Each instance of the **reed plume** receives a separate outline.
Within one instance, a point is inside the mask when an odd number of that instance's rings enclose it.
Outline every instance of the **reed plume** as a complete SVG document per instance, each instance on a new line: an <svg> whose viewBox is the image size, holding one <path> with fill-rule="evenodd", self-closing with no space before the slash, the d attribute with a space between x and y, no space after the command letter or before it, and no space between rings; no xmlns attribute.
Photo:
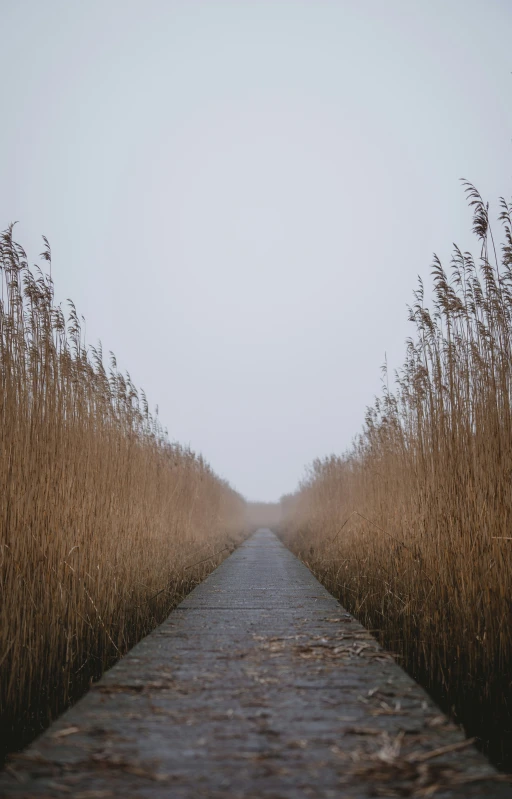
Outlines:
<svg viewBox="0 0 512 799"><path fill-rule="evenodd" d="M118 368L114 355L106 367L101 347L86 347L79 315L71 302L67 318L55 301L52 279L39 268L31 270L10 226L0 239L0 612L0 696L1 736L9 749L22 744L42 728L108 666L166 617L171 608L226 555L245 526L245 501L210 469L201 457L170 441L156 414L151 414L146 396ZM42 255L47 267L52 263L47 240Z"/></svg>
<svg viewBox="0 0 512 799"><path fill-rule="evenodd" d="M408 313L416 333L406 343L405 363L367 411L363 430L348 453L315 461L296 494L283 499L285 533L295 549L348 608L370 628L379 630L382 643L401 655L403 664L465 725L469 733L480 736L495 761L512 767L512 691L507 674L512 666L512 629L510 625L512 578L512 205L501 199L499 217L503 236L500 248L496 246L489 221L489 208L473 185L465 182L477 244L477 255L455 248L448 271L436 256L432 268L432 301L427 304L421 280Z"/></svg>

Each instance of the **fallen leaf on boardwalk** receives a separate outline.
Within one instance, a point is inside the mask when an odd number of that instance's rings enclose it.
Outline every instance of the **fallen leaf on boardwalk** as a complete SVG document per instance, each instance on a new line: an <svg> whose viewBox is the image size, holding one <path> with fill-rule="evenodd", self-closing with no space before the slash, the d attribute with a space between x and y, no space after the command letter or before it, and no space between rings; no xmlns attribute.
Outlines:
<svg viewBox="0 0 512 799"><path fill-rule="evenodd" d="M27 782L27 775L21 772L16 771L14 767L10 765L4 766L4 771L14 778L19 783Z"/></svg>
<svg viewBox="0 0 512 799"><path fill-rule="evenodd" d="M91 757L92 761L99 766L108 768L117 769L129 774L161 783L170 781L169 775L155 771L147 765L137 763L121 756L113 755L109 753L100 753Z"/></svg>
<svg viewBox="0 0 512 799"><path fill-rule="evenodd" d="M504 782L510 781L510 777L506 775L485 773L474 773L462 772L455 768L442 765L426 764L412 764L405 761L399 761L392 763L375 763L356 767L341 781L348 782L355 777L369 781L372 787L372 795L389 799L395 797L430 797L442 791L444 793L454 787L481 781Z"/></svg>
<svg viewBox="0 0 512 799"><path fill-rule="evenodd" d="M144 687L147 690L163 690L175 688L175 684L173 680L157 680L146 683Z"/></svg>
<svg viewBox="0 0 512 799"><path fill-rule="evenodd" d="M426 721L426 726L430 727L434 727L451 724L451 723L447 717L441 715L437 715Z"/></svg>
<svg viewBox="0 0 512 799"><path fill-rule="evenodd" d="M285 649L286 645L284 641L278 640L270 640L260 645L260 649L270 652L272 654L282 654L283 650Z"/></svg>
<svg viewBox="0 0 512 799"><path fill-rule="evenodd" d="M32 763L37 763L44 764L51 763L43 754L35 750L31 750L28 752L23 752L15 753L10 755L10 760L16 765L19 763L24 764L25 762Z"/></svg>
<svg viewBox="0 0 512 799"><path fill-rule="evenodd" d="M287 743L287 747L291 749L303 749L307 748L308 744L308 741L304 739L301 739L297 740L292 740Z"/></svg>
<svg viewBox="0 0 512 799"><path fill-rule="evenodd" d="M141 682L113 684L99 684L95 690L105 694L128 693L140 693L152 690L167 690L174 689L177 685L171 680L157 680L155 681Z"/></svg>
<svg viewBox="0 0 512 799"><path fill-rule="evenodd" d="M399 707L395 708L388 706L386 707L381 707L375 708L370 711L372 716L393 716L398 715L403 716L407 716L411 715L411 713Z"/></svg>
<svg viewBox="0 0 512 799"><path fill-rule="evenodd" d="M54 733L52 737L56 739L65 737L69 735L72 735L80 731L80 728L76 726L65 728Z"/></svg>
<svg viewBox="0 0 512 799"><path fill-rule="evenodd" d="M108 797L114 796L113 792L109 790L88 790L80 792L74 794L74 799L105 799Z"/></svg>
<svg viewBox="0 0 512 799"><path fill-rule="evenodd" d="M340 638L334 639L327 639L323 638L319 640L314 640L307 644L300 645L295 647L295 651L304 659L310 659L314 658L318 659L352 655L368 657L374 657L385 660L387 653L376 649L374 643L359 643L346 641L343 643L330 643L330 641L340 640Z"/></svg>
<svg viewBox="0 0 512 799"><path fill-rule="evenodd" d="M412 753L414 754L408 756L409 762L423 762L441 756L441 755L464 749L474 744L476 738L471 738L465 740L434 749L428 752Z"/></svg>
<svg viewBox="0 0 512 799"><path fill-rule="evenodd" d="M257 707L259 708L264 707L269 707L269 703L267 698L258 698L250 699L241 703L242 707L246 708Z"/></svg>
<svg viewBox="0 0 512 799"><path fill-rule="evenodd" d="M367 650L369 650L371 645L369 644L363 645L365 644L361 644L357 646L354 646L354 650L355 654L359 656L364 652L368 654ZM379 654L381 653L377 653L375 654ZM371 650L374 651L376 650Z"/></svg>
<svg viewBox="0 0 512 799"><path fill-rule="evenodd" d="M461 750L472 744L471 740L465 740L426 752L416 752L406 755L401 752L405 733L401 732L396 738L392 739L387 733L383 733L381 747L372 754L362 750L352 753L353 766L343 775L342 782L349 782L354 776L369 782L374 796L389 797L431 797L439 791L447 791L452 787L482 781L511 781L511 776L493 773L487 765L475 771L462 770L453 764L428 762L440 756Z"/></svg>
<svg viewBox="0 0 512 799"><path fill-rule="evenodd" d="M378 728L362 727L349 727L344 730L345 734L360 735L364 735L375 736L382 735L383 730Z"/></svg>
<svg viewBox="0 0 512 799"><path fill-rule="evenodd" d="M365 649L367 650L363 653L365 657L373 657L384 662L394 662L395 659L402 658L402 656L396 653L391 653L380 650L373 650Z"/></svg>
<svg viewBox="0 0 512 799"><path fill-rule="evenodd" d="M92 690L95 690L103 694L130 693L138 693L143 691L145 685L139 684L107 684L101 685L93 686Z"/></svg>

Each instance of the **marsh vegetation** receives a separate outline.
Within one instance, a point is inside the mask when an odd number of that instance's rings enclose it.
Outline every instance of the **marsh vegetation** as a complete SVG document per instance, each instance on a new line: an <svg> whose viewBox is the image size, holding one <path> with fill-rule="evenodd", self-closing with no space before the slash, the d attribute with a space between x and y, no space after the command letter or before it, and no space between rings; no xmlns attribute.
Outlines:
<svg viewBox="0 0 512 799"><path fill-rule="evenodd" d="M500 246L494 239L489 220L489 208L472 185L465 183L478 247L475 256L455 248L448 270L435 258L432 269L432 300L427 302L424 287L420 282L409 314L415 333L407 343L405 362L392 381L385 375L382 394L367 411L364 427L348 454L315 460L296 494L283 498L284 534L291 545L320 578L367 627L377 631L383 644L400 655L400 661L482 744L496 762L512 769L512 599L512 206L502 199L498 213L503 235Z"/></svg>
<svg viewBox="0 0 512 799"><path fill-rule="evenodd" d="M167 616L171 608L225 557L245 528L245 501L199 457L169 440L156 415L151 415L146 397L119 368L112 354L107 368L100 347L86 347L78 313L72 303L66 312L55 303L52 279L41 270L30 269L23 249L14 241L12 227L1 236L0 251L0 703L2 753L27 741L87 688L96 677ZM43 255L46 271L51 266L47 242Z"/></svg>

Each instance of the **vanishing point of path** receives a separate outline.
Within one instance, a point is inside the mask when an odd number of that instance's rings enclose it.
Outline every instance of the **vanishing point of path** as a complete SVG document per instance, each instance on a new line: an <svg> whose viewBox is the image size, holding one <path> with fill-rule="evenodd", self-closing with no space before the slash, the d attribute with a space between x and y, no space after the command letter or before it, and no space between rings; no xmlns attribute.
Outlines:
<svg viewBox="0 0 512 799"><path fill-rule="evenodd" d="M84 697L0 775L0 797L71 797L85 799L142 797L188 799L321 799L328 797L413 796L511 798L511 786L498 781L496 773L420 689L376 643L269 530L259 530L198 587L163 623L115 666Z"/></svg>

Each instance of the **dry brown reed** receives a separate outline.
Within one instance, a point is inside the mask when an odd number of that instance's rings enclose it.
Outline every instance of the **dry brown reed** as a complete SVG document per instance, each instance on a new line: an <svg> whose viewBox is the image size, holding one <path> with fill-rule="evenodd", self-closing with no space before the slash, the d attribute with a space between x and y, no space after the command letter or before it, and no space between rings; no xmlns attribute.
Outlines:
<svg viewBox="0 0 512 799"><path fill-rule="evenodd" d="M512 769L512 622L512 221L512 205L500 200L500 217L504 235L500 253L495 246L489 223L489 209L473 186L465 183L479 246L478 259L455 248L448 274L438 259L434 259L432 310L426 307L421 281L409 314L417 333L408 343L405 363L389 389L385 379L382 395L367 412L364 428L348 455L315 461L296 495L284 497L285 533L294 547L319 576L368 627L380 630L381 641L402 656L401 662L474 734L481 737L494 759Z"/></svg>
<svg viewBox="0 0 512 799"><path fill-rule="evenodd" d="M25 253L14 240L11 227L0 238L1 303L0 308L0 694L1 738L11 750L38 731L132 645L164 618L178 600L224 558L244 529L245 502L195 454L169 442L156 417L150 414L146 398L118 368L113 355L108 370L104 368L101 348L85 348L78 314L72 304L68 321L55 303L51 278L28 267ZM43 258L51 260L47 240Z"/></svg>

